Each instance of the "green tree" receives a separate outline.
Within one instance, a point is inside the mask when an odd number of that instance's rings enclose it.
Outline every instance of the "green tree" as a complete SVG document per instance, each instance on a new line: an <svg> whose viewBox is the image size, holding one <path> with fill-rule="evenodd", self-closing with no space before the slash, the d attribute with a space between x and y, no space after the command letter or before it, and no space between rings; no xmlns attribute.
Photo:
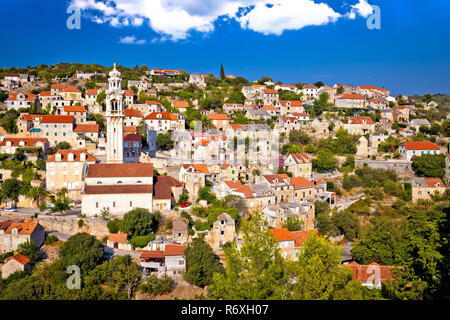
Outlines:
<svg viewBox="0 0 450 320"><path fill-rule="evenodd" d="M294 130L289 133L289 142L294 144L298 144L307 145L309 142L310 144L310 139L309 135L305 132L301 130Z"/></svg>
<svg viewBox="0 0 450 320"><path fill-rule="evenodd" d="M222 64L221 63L220 70L220 79L223 80L225 79L225 74L224 69Z"/></svg>
<svg viewBox="0 0 450 320"><path fill-rule="evenodd" d="M42 203L44 203L49 195L49 192L43 187L39 186L35 186L31 188L30 189L28 195L29 198L34 202L36 202L38 207L40 207Z"/></svg>
<svg viewBox="0 0 450 320"><path fill-rule="evenodd" d="M418 157L413 158L412 168L416 174L421 177L436 177L443 178L445 175L445 155L437 155L425 154Z"/></svg>
<svg viewBox="0 0 450 320"><path fill-rule="evenodd" d="M290 231L301 231L303 228L303 221L301 221L297 215L293 215L295 216L290 216L285 220L287 221L283 224L283 228L287 228Z"/></svg>
<svg viewBox="0 0 450 320"><path fill-rule="evenodd" d="M201 238L195 238L185 251L184 253L186 264L186 271L183 278L190 283L202 287L209 285L212 283L213 276L215 272L223 273L223 267L217 263L217 259L211 247Z"/></svg>
<svg viewBox="0 0 450 320"><path fill-rule="evenodd" d="M165 134L164 134L161 133L157 135L156 140L156 145L158 149L165 150L169 150L173 148L174 146L174 140L173 142L172 137L169 133Z"/></svg>
<svg viewBox="0 0 450 320"><path fill-rule="evenodd" d="M246 300L278 298L277 292L280 285L284 283L285 276L283 260L280 253L277 242L273 236L267 231L262 231L264 223L260 214L255 214L250 221L244 221L241 228L243 235L243 242L240 251L234 242L224 247L227 264L224 274L219 273L215 273L213 277L213 282L209 288L209 292L212 297L230 300Z"/></svg>
<svg viewBox="0 0 450 320"><path fill-rule="evenodd" d="M205 186L205 187L200 188L198 192L198 200L205 200L209 203L213 203L216 199L216 198L215 194L213 194L210 187Z"/></svg>
<svg viewBox="0 0 450 320"><path fill-rule="evenodd" d="M17 249L17 251L25 256L29 259L31 264L35 264L38 259L39 249L35 247L35 242L36 241L32 240L31 241L27 240L27 242L21 243Z"/></svg>
<svg viewBox="0 0 450 320"><path fill-rule="evenodd" d="M6 200L10 200L17 203L20 192L22 185L20 181L14 178L11 179L9 179L5 180L1 186L1 197Z"/></svg>
<svg viewBox="0 0 450 320"><path fill-rule="evenodd" d="M71 147L70 143L69 143L65 141L62 141L60 142L55 146L55 150L66 150L71 149Z"/></svg>
<svg viewBox="0 0 450 320"><path fill-rule="evenodd" d="M102 243L93 236L86 233L78 233L67 240L61 248L59 252L59 256L62 262L64 269L72 265L78 266L84 275L85 274L96 266L104 261L104 251Z"/></svg>
<svg viewBox="0 0 450 320"><path fill-rule="evenodd" d="M139 236L145 236L153 232L157 232L161 217L159 211L151 214L148 209L141 208L137 208L132 210L125 214L121 223L121 231L126 232L130 237Z"/></svg>
<svg viewBox="0 0 450 320"><path fill-rule="evenodd" d="M337 212L332 216L331 220L334 226L338 229L341 234L343 234L346 240L351 241L357 238L360 231L360 224L357 216L353 213L346 210L342 210Z"/></svg>
<svg viewBox="0 0 450 320"><path fill-rule="evenodd" d="M336 169L338 164L338 160L336 158L332 153L327 150L324 150L319 152L316 158L312 160L313 169L320 173L324 173L330 171L328 170Z"/></svg>

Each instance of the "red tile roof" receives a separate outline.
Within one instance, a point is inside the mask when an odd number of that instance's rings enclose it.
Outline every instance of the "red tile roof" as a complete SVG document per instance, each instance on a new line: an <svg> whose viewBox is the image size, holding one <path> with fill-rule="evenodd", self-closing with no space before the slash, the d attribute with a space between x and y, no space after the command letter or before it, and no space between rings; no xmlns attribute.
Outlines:
<svg viewBox="0 0 450 320"><path fill-rule="evenodd" d="M219 114L215 113L211 113L209 114L208 115L209 119L214 120L229 120L229 118L227 114Z"/></svg>
<svg viewBox="0 0 450 320"><path fill-rule="evenodd" d="M141 141L141 136L138 134L128 134L124 136L124 141Z"/></svg>
<svg viewBox="0 0 450 320"><path fill-rule="evenodd" d="M312 162L311 158L308 154L304 153L294 153L296 154L291 154L291 155L296 163L298 164L303 163L307 163Z"/></svg>
<svg viewBox="0 0 450 320"><path fill-rule="evenodd" d="M45 138L11 138L7 137L3 139L3 140L0 144L0 146L6 146L6 142L10 141L12 146L20 146L20 142L24 142L24 147L35 147L38 142L41 142L45 144L47 141L47 139Z"/></svg>
<svg viewBox="0 0 450 320"><path fill-rule="evenodd" d="M76 124L74 130L72 131L77 132L83 133L86 132L94 132L98 133L99 131L99 125L97 124Z"/></svg>
<svg viewBox="0 0 450 320"><path fill-rule="evenodd" d="M278 241L286 241L295 240L295 238L293 234L286 228L280 228L278 229L271 229L270 232Z"/></svg>
<svg viewBox="0 0 450 320"><path fill-rule="evenodd" d="M240 182L242 181L224 181L224 182L229 188L234 189L239 188L245 186Z"/></svg>
<svg viewBox="0 0 450 320"><path fill-rule="evenodd" d="M131 109L129 108L124 110L124 115L127 117L135 117L142 118L143 116L140 111L139 111L135 109Z"/></svg>
<svg viewBox="0 0 450 320"><path fill-rule="evenodd" d="M39 96L43 97L41 96L51 96L51 91L41 91L39 95Z"/></svg>
<svg viewBox="0 0 450 320"><path fill-rule="evenodd" d="M124 126L124 132L133 132L133 133L137 132L136 126Z"/></svg>
<svg viewBox="0 0 450 320"><path fill-rule="evenodd" d="M92 164L88 166L87 178L96 178L105 177L103 178L112 177L153 177L153 165L150 163L135 163L113 164L103 164Z"/></svg>
<svg viewBox="0 0 450 320"><path fill-rule="evenodd" d="M69 87L63 89L63 92L75 92L80 93L80 90L73 86L69 86Z"/></svg>
<svg viewBox="0 0 450 320"><path fill-rule="evenodd" d="M295 240L295 247L300 247L303 245L303 241L307 239L309 237L310 233L317 235L319 235L318 234L317 230L312 230L308 231L291 231L291 233L293 236Z"/></svg>
<svg viewBox="0 0 450 320"><path fill-rule="evenodd" d="M187 108L189 107L189 103L186 101L174 101L172 102L174 107L177 108Z"/></svg>
<svg viewBox="0 0 450 320"><path fill-rule="evenodd" d="M314 187L314 183L313 182L306 179L307 178L300 177L290 178L290 183L294 185L294 188L301 188L310 187Z"/></svg>
<svg viewBox="0 0 450 320"><path fill-rule="evenodd" d="M149 104L153 104L160 105L160 103L155 101L151 101L149 100L144 103Z"/></svg>
<svg viewBox="0 0 450 320"><path fill-rule="evenodd" d="M154 188L154 198L152 199L169 199L169 201L172 197L172 187L182 187L183 183L176 179L170 176L157 176L159 177L155 177Z"/></svg>
<svg viewBox="0 0 450 320"><path fill-rule="evenodd" d="M429 188L444 187L444 185L441 179L439 178L429 178L425 177L424 180L427 184Z"/></svg>
<svg viewBox="0 0 450 320"><path fill-rule="evenodd" d="M74 121L74 116L64 115L43 115L41 121L39 122L44 123L73 123Z"/></svg>
<svg viewBox="0 0 450 320"><path fill-rule="evenodd" d="M61 155L61 162L69 161L68 158L71 152L74 156L74 160L72 161L81 161L81 154L85 153L86 157L86 161L97 161L95 160L97 159L87 152L82 150L58 150L56 153L48 158L47 162L56 162L56 155L59 154Z"/></svg>
<svg viewBox="0 0 450 320"><path fill-rule="evenodd" d="M373 85L362 85L358 86L360 89L377 89L377 87Z"/></svg>
<svg viewBox="0 0 450 320"><path fill-rule="evenodd" d="M282 180L288 179L289 181L289 176L286 174L273 174L271 175L264 175L263 177L271 184L275 183L275 179Z"/></svg>
<svg viewBox="0 0 450 320"><path fill-rule="evenodd" d="M186 169L187 169L192 166L194 169L194 170L198 172L209 173L209 171L206 164L183 164L183 168Z"/></svg>
<svg viewBox="0 0 450 320"><path fill-rule="evenodd" d="M165 256L169 256L184 255L184 252L187 247L187 245L180 245L170 244L166 244L165 247L164 254Z"/></svg>
<svg viewBox="0 0 450 320"><path fill-rule="evenodd" d="M87 111L85 106L65 106L63 107L65 112L85 112L83 113L87 112Z"/></svg>
<svg viewBox="0 0 450 320"><path fill-rule="evenodd" d="M353 124L363 124L363 123L365 119L366 124L375 124L375 123L370 117L366 116L358 116L350 119L350 123Z"/></svg>
<svg viewBox="0 0 450 320"><path fill-rule="evenodd" d="M132 90L124 90L124 95L127 96L134 96L134 91Z"/></svg>
<svg viewBox="0 0 450 320"><path fill-rule="evenodd" d="M5 263L6 262L12 259L13 259L20 263L20 264L25 265L29 263L31 261L24 255L19 253L13 256L11 256L5 259Z"/></svg>
<svg viewBox="0 0 450 320"><path fill-rule="evenodd" d="M285 100L280 100L280 104L283 106L287 106L288 101L289 102L292 108L293 107L302 107L303 105L302 101L298 101L292 100L293 101Z"/></svg>
<svg viewBox="0 0 450 320"><path fill-rule="evenodd" d="M30 93L24 93L26 102L27 101L35 101L37 96ZM13 101L17 100L17 97L18 93L10 93L9 97L8 97L7 101Z"/></svg>
<svg viewBox="0 0 450 320"><path fill-rule="evenodd" d="M13 222L8 228L5 232L5 234L12 234L12 230L15 229L17 229L17 234L22 235L29 235L33 233L38 224L39 223L33 222L27 222L21 223Z"/></svg>
<svg viewBox="0 0 450 320"><path fill-rule="evenodd" d="M98 95L101 90L102 89L86 89L86 94L89 95Z"/></svg>
<svg viewBox="0 0 450 320"><path fill-rule="evenodd" d="M278 91L274 89L264 89L263 92L265 94L278 94Z"/></svg>
<svg viewBox="0 0 450 320"><path fill-rule="evenodd" d="M368 268L371 266L377 266L380 270L380 282L384 282L388 280L394 280L392 273L391 275L391 270L397 267L391 266L383 266L378 264L374 262L368 265L360 265L354 261L350 263L343 266L348 268L352 270L353 274L353 280L359 280L362 282L367 282L368 278L374 274L374 270L368 274Z"/></svg>
<svg viewBox="0 0 450 320"><path fill-rule="evenodd" d="M440 148L435 144L431 142L427 141L410 141L402 144L407 150L440 150Z"/></svg>
<svg viewBox="0 0 450 320"><path fill-rule="evenodd" d="M156 120L172 120L173 118L170 113L166 112L153 112L149 114L143 119Z"/></svg>
<svg viewBox="0 0 450 320"><path fill-rule="evenodd" d="M53 84L52 86L51 84L51 89L57 90L61 90L66 88L66 84Z"/></svg>
<svg viewBox="0 0 450 320"><path fill-rule="evenodd" d="M241 187L233 190L233 191L237 193L241 193L246 197L253 197L255 194L254 190L249 186L247 185L245 185Z"/></svg>
<svg viewBox="0 0 450 320"><path fill-rule="evenodd" d="M108 240L113 242L126 243L128 235L124 233L118 233L116 234L111 234L108 236Z"/></svg>
<svg viewBox="0 0 450 320"><path fill-rule="evenodd" d="M145 250L146 251L142 251L141 254L140 258L143 259L153 259L158 258L163 259L164 257L164 251L158 250L151 251Z"/></svg>
<svg viewBox="0 0 450 320"><path fill-rule="evenodd" d="M365 100L365 97L361 95L357 94L350 94L346 93L341 95L336 99L344 99L361 100Z"/></svg>
<svg viewBox="0 0 450 320"><path fill-rule="evenodd" d="M153 194L153 185L147 184L148 185L140 184L134 185L89 185L85 187L84 193L87 194Z"/></svg>

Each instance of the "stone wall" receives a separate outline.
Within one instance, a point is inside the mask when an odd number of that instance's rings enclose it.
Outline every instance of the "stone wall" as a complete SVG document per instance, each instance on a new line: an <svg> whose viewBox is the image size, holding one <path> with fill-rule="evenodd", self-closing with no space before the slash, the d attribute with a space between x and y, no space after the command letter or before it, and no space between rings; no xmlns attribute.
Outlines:
<svg viewBox="0 0 450 320"><path fill-rule="evenodd" d="M61 216L39 216L37 220L45 229L47 231L54 231L62 233L71 236L80 233L85 232L94 236L98 239L101 239L109 234L107 227L107 223L105 220L97 218L85 218ZM79 229L78 222L81 218L84 221L83 226Z"/></svg>

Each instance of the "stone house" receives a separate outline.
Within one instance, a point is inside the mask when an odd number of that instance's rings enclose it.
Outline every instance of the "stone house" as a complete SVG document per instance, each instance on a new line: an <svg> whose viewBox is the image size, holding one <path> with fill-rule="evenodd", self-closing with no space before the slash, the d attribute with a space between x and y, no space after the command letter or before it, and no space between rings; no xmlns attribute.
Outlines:
<svg viewBox="0 0 450 320"><path fill-rule="evenodd" d="M213 224L213 228L208 233L206 240L211 246L215 250L221 250L225 243L234 241L236 238L235 222L227 213L222 213Z"/></svg>
<svg viewBox="0 0 450 320"><path fill-rule="evenodd" d="M35 240L35 245L38 249L44 243L45 239L45 231L43 227L38 223L34 222L13 222L10 220L4 222L0 222L0 253L10 252L16 250L20 244L30 241Z"/></svg>
<svg viewBox="0 0 450 320"><path fill-rule="evenodd" d="M73 146L77 136L73 131L75 122L74 116L62 115L43 115L40 124L40 134L42 138L46 138L49 142L51 147L55 146L60 142L64 141L68 142Z"/></svg>
<svg viewBox="0 0 450 320"><path fill-rule="evenodd" d="M364 96L357 94L350 94L346 93L344 94L338 95L336 99L336 106L340 108L365 108L366 104L366 101Z"/></svg>
<svg viewBox="0 0 450 320"><path fill-rule="evenodd" d="M417 202L419 199L426 200L431 200L431 196L437 194L443 195L446 189L444 184L440 178L414 178L412 181L412 198L413 202Z"/></svg>
<svg viewBox="0 0 450 320"><path fill-rule="evenodd" d="M277 90L271 89L263 89L262 92L262 98L264 105L271 105L278 104L279 102L279 94Z"/></svg>
<svg viewBox="0 0 450 320"><path fill-rule="evenodd" d="M262 183L267 183L274 192L275 199L275 203L285 202L289 202L293 200L294 196L294 189L293 184L291 184L290 180L287 174L274 174L270 175L262 175Z"/></svg>
<svg viewBox="0 0 450 320"><path fill-rule="evenodd" d="M188 242L189 237L188 232L188 227L187 223L182 220L174 220L172 223L172 227L173 241L174 241L180 244L184 244Z"/></svg>
<svg viewBox="0 0 450 320"><path fill-rule="evenodd" d="M440 150L439 146L429 141L408 141L399 146L399 153L403 155L404 160L408 161L412 161L416 157L426 154L434 154L432 155L440 154Z"/></svg>
<svg viewBox="0 0 450 320"><path fill-rule="evenodd" d="M311 156L305 153L300 153L296 154L291 154L284 160L283 165L284 169L292 173L292 177L302 177L307 178L311 177L312 173L312 160Z"/></svg>
<svg viewBox="0 0 450 320"><path fill-rule="evenodd" d="M30 263L29 264L30 260L27 257L19 253L19 254L14 255L7 258L6 258L1 270L3 280L7 278L12 274L18 271L31 271L32 267Z"/></svg>
<svg viewBox="0 0 450 320"><path fill-rule="evenodd" d="M118 250L131 251L134 249L132 245L127 242L128 238L127 234L122 233L119 233L115 234L109 234L107 241L107 246L111 248L118 249Z"/></svg>
<svg viewBox="0 0 450 320"><path fill-rule="evenodd" d="M77 106L73 105L75 106L63 106L62 110L61 115L73 116L75 120L75 123L86 123L87 119L87 110L85 106Z"/></svg>
<svg viewBox="0 0 450 320"><path fill-rule="evenodd" d="M81 191L83 187L83 175L87 165L96 163L96 158L87 152L80 150L58 150L54 155L50 156L46 162L46 169L47 173L46 178L46 186L49 191L55 193L63 188L67 188L69 197L74 200L81 200Z"/></svg>
<svg viewBox="0 0 450 320"><path fill-rule="evenodd" d="M209 114L208 115L209 120L210 118L212 124L219 130L224 131L228 128L230 120L227 114L223 114L211 113Z"/></svg>

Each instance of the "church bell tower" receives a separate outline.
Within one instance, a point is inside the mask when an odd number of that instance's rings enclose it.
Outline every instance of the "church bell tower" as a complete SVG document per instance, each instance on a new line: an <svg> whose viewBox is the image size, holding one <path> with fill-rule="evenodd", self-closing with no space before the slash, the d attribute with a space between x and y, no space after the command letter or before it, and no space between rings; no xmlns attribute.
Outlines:
<svg viewBox="0 0 450 320"><path fill-rule="evenodd" d="M106 150L107 156L107 163L123 163L123 134L124 136L123 127L124 119L123 108L124 94L122 87L121 73L116 68L116 63L114 63L114 69L109 74L109 84L106 93L106 107L107 129L107 146Z"/></svg>

